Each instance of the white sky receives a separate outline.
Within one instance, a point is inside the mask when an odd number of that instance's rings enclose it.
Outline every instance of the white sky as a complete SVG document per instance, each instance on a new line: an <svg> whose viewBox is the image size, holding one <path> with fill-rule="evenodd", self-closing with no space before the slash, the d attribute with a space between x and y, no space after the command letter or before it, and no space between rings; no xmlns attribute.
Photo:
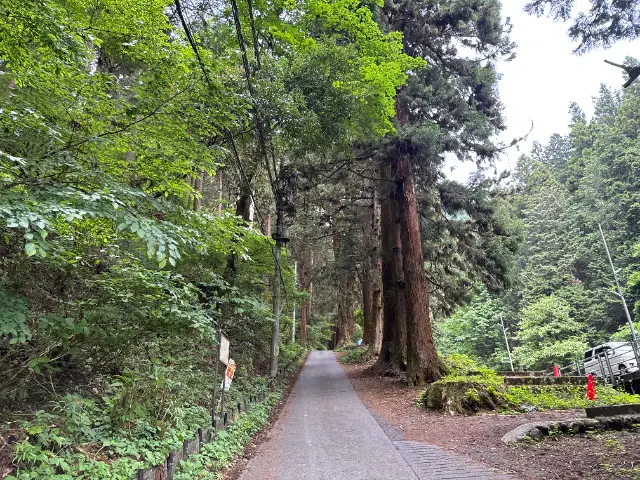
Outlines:
<svg viewBox="0 0 640 480"><path fill-rule="evenodd" d="M504 112L508 129L499 138L505 143L527 134L533 121L534 129L525 142L520 143L519 149L510 148L497 163L498 170L512 169L521 153L529 153L533 140L545 144L552 133L567 134L570 117L568 110L570 102L576 101L589 117L592 113L592 97L597 95L601 82L620 90L623 82L622 70L604 63L604 58L621 64L626 55L640 57L639 42L618 42L609 50L599 49L578 57L572 53L577 44L571 41L567 34L570 23L555 22L548 18L538 18L524 13L525 0L502 0L503 18L510 17L513 27L511 38L517 45L516 51L517 57L510 62L503 62L497 67L502 77L499 84L500 98L505 107ZM464 182L476 167L472 164L463 164L455 160L449 160L446 173L450 178Z"/></svg>

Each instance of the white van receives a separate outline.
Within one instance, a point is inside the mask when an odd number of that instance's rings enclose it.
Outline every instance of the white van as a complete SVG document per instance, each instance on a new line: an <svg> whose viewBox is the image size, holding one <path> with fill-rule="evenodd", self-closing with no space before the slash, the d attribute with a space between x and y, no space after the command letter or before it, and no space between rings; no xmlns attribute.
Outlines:
<svg viewBox="0 0 640 480"><path fill-rule="evenodd" d="M596 376L602 377L604 372L604 376L609 377L609 370L606 357L607 356L614 376L624 375L638 371L638 364L632 347L630 343L618 342L609 342L592 348L586 351L584 355L584 363L585 375L592 374Z"/></svg>

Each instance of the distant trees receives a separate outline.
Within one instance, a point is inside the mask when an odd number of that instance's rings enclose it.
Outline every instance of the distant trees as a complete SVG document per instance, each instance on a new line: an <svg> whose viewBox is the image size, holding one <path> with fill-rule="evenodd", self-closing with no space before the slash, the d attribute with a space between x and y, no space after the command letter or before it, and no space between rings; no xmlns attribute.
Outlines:
<svg viewBox="0 0 640 480"><path fill-rule="evenodd" d="M640 167L637 163L640 133L637 120L640 97L637 87L633 86L620 94L603 85L594 101L594 116L589 120L577 105L571 105L572 121L571 130L568 136L553 135L547 146L535 145L531 155L521 157L516 168L514 188L504 188L503 194L510 204L508 211L511 220L521 226L523 237L511 275L512 288L500 295L488 299L480 293L472 303L474 310L481 312L478 302L501 312L509 325L517 360L523 367L550 368L553 362L569 362L578 358L583 347L613 339L630 340L630 333L619 298L611 294L612 280L597 224L602 224L628 303L635 306L635 315L640 314L639 261L637 256L640 233L637 220L640 202ZM470 347L457 343L456 334L467 311L463 309L440 325L441 343L453 351L471 351ZM473 355L493 365L503 365L489 352L475 349Z"/></svg>

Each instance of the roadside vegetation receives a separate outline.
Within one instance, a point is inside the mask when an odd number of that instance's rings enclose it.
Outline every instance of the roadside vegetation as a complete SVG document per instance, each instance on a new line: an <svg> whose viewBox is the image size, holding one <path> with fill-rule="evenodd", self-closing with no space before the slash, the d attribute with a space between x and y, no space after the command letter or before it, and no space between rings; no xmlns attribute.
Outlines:
<svg viewBox="0 0 640 480"><path fill-rule="evenodd" d="M534 411L579 409L594 406L626 404L640 404L640 395L634 395L607 385L596 385L596 400L589 401L586 394L586 379L584 386L574 385L527 385L517 386L505 385L504 378L488 367L480 365L468 357L455 354L445 358L445 363L448 373L438 381L430 384L418 398L417 403L427 408L453 414L472 414L484 411L493 411L509 414L526 413Z"/></svg>

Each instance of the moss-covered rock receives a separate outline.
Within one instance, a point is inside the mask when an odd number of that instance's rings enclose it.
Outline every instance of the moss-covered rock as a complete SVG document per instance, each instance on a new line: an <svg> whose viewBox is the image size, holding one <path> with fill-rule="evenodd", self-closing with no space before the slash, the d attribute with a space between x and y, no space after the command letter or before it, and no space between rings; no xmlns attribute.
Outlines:
<svg viewBox="0 0 640 480"><path fill-rule="evenodd" d="M504 398L505 387L504 382L504 377L498 376L495 371L483 366L479 365L467 357L459 355L453 355L444 359L447 375L432 384L428 385L422 396L421 401L426 408L442 411L451 414L472 414L484 410L494 410L506 405Z"/></svg>
<svg viewBox="0 0 640 480"><path fill-rule="evenodd" d="M484 410L495 410L505 405L504 396L504 385L502 381L489 381L482 377L465 377L454 379L445 377L440 380L429 385L426 389L423 396L423 403L427 408L446 412L450 414L472 414Z"/></svg>

